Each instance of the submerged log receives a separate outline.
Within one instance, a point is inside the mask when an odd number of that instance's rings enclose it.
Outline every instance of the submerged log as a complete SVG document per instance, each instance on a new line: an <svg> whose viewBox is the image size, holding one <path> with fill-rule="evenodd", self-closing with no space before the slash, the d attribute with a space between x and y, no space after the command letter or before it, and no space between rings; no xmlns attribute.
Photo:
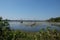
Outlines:
<svg viewBox="0 0 60 40"><path fill-rule="evenodd" d="M33 24L30 25L32 26L37 25L35 24L37 23L33 23Z"/></svg>

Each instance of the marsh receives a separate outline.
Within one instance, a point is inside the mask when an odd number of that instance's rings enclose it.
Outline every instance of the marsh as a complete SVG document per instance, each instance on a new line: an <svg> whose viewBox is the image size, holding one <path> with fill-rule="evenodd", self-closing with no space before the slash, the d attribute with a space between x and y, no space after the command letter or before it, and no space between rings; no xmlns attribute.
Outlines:
<svg viewBox="0 0 60 40"><path fill-rule="evenodd" d="M55 23L43 22L22 22L24 23L16 22L9 22L10 26L11 29L14 30L19 30L31 32L37 32L41 30L39 29L47 29L45 28L50 27L52 29L58 29L56 30L60 31L60 27L55 25L50 25ZM29 26L34 23L35 23L37 23L33 26ZM60 23L57 22L57 23L54 24L59 24L60 26Z"/></svg>

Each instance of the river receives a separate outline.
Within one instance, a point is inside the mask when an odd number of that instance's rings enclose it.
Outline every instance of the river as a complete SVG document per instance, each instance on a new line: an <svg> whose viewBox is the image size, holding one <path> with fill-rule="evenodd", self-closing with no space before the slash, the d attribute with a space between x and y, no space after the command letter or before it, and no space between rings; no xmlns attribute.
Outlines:
<svg viewBox="0 0 60 40"><path fill-rule="evenodd" d="M28 31L28 32L37 32L40 31L40 29L43 29L43 28L46 29L47 27L50 27L51 29L56 29L56 30L60 31L60 26L56 26L56 25L51 25L52 23L49 23L49 22L23 22L23 23L20 23L20 22L9 22L10 25L10 27L12 30L22 30L22 31ZM30 26L31 24L36 23L36 25L33 26ZM60 23L55 23L55 24L59 24L60 25ZM53 24L54 24L54 23Z"/></svg>

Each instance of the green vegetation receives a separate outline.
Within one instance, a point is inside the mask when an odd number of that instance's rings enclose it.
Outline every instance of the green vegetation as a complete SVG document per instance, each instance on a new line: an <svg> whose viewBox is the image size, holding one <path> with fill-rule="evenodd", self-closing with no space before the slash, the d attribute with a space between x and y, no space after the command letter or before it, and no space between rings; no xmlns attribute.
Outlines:
<svg viewBox="0 0 60 40"><path fill-rule="evenodd" d="M51 30L48 28L47 28L45 32L44 29L40 30L40 32L34 32L36 33L32 32L26 32L15 30L17 31L11 30L10 31L9 25L7 21L8 20L2 21L2 18L0 16L0 40L60 40L60 32L59 32L56 30L55 29Z"/></svg>
<svg viewBox="0 0 60 40"><path fill-rule="evenodd" d="M55 17L57 18L51 18L47 21L54 22L60 22L60 17Z"/></svg>

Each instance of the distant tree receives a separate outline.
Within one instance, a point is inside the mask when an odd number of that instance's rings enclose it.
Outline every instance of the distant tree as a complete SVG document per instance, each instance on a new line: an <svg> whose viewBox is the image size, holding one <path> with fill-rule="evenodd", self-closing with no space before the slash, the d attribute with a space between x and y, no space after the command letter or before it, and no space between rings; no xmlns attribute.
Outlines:
<svg viewBox="0 0 60 40"><path fill-rule="evenodd" d="M60 17L55 17L57 18L51 18L47 21L56 22L60 22Z"/></svg>
<svg viewBox="0 0 60 40"><path fill-rule="evenodd" d="M0 17L0 22L2 19L2 17Z"/></svg>

